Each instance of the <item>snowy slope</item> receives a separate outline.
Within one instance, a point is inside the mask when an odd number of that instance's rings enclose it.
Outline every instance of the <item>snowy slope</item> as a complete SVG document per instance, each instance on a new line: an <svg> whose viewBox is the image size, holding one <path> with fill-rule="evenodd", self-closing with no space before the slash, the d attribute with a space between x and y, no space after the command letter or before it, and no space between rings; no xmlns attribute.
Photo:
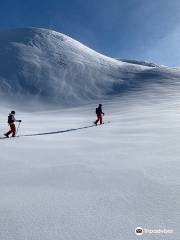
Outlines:
<svg viewBox="0 0 180 240"><path fill-rule="evenodd" d="M26 136L14 139L0 140L0 189L1 193L0 204L0 238L4 240L22 240L27 239L38 240L87 240L91 239L100 240L126 239L131 240L138 239L134 233L135 228L139 226L150 229L174 229L174 234L162 235L145 235L143 239L157 240L161 239L172 240L179 240L180 234L180 204L180 165L179 160L180 150L179 146L180 138L179 120L180 115L177 111L177 107L180 103L174 99L153 103L154 98L144 100L144 96L133 96L104 102L104 110L106 114L106 121L111 120L111 123L96 127L91 124L95 117L93 113L95 105L65 110L29 113L18 112L17 117L23 119L23 124L19 133L23 135L45 133L42 135ZM5 124L1 131L7 130Z"/></svg>
<svg viewBox="0 0 180 240"><path fill-rule="evenodd" d="M0 239L5 240L131 240L139 239L158 240L180 240L180 165L179 160L180 150L179 146L180 138L180 115L179 111L180 101L180 70L158 66L155 67L126 63L106 57L88 48L74 40L64 35L52 31L40 29L21 29L0 34L0 86L1 92L0 137L8 129L7 122L7 115L12 108L17 109L17 118L23 120L19 133L20 137L13 139L0 139ZM174 234L147 234L141 237L135 236L134 229L139 226L149 229L174 229ZM97 127L91 124L95 119L94 110L99 102L103 103L106 123L110 120L111 122ZM43 111L39 111L36 107L39 101L43 106ZM47 103L52 103L56 110L49 110ZM26 107L29 103L37 103L31 109ZM22 104L27 110L22 110Z"/></svg>
<svg viewBox="0 0 180 240"><path fill-rule="evenodd" d="M155 68L134 64L125 63L102 55L92 50L71 38L57 32L43 29L30 28L28 29L19 29L0 33L0 97L6 100L33 103L37 100L48 103L58 104L63 106L80 104L99 99L106 99L114 95L118 95L127 90L140 85L147 85L147 83L158 82L160 78L167 78L165 69ZM169 71L171 79L177 77Z"/></svg>
<svg viewBox="0 0 180 240"><path fill-rule="evenodd" d="M53 31L41 29L35 29L21 29L3 33L0 34L0 81L1 92L5 97L7 92L14 97L15 95L24 99L25 96L31 98L33 97L42 98L47 101L72 104L72 102L79 103L84 100L100 98L113 90L113 85L117 82L112 75L116 76L121 81L119 74L118 74L123 65L117 61L103 56L88 48L76 41L62 34Z"/></svg>

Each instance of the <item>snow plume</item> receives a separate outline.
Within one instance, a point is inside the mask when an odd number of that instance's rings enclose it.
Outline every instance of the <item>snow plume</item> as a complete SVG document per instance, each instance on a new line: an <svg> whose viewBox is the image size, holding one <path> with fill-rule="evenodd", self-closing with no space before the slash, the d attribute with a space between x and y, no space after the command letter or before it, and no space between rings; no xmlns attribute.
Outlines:
<svg viewBox="0 0 180 240"><path fill-rule="evenodd" d="M54 31L43 29L29 28L27 29L18 29L0 33L0 94L2 99L16 102L16 101L29 103L33 103L37 100L44 103L51 103L63 106L71 106L88 102L94 100L105 99L117 95L121 95L124 91L128 91L143 85L147 85L147 83L157 82L163 78L164 81L176 78L176 74L171 70L160 67L155 67L151 65L145 66L141 64L137 64L124 62L104 56L87 47L73 39L60 33ZM170 78L167 78L167 71L170 76Z"/></svg>

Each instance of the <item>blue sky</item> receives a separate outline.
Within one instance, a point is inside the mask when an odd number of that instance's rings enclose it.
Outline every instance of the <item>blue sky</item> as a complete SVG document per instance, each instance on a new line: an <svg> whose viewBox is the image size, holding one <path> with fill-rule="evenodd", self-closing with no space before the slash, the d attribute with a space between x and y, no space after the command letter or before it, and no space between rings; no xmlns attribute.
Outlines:
<svg viewBox="0 0 180 240"><path fill-rule="evenodd" d="M0 14L1 18L0 25L0 30L22 27L38 27L49 28L66 34L94 49L109 56L120 58L144 60L171 66L180 66L180 0L35 0L0 0Z"/></svg>

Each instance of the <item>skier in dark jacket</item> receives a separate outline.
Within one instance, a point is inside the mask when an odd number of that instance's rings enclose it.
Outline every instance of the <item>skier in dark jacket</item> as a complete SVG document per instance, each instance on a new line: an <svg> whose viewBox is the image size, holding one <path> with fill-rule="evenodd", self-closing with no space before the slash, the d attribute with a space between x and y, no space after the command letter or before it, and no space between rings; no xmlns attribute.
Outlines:
<svg viewBox="0 0 180 240"><path fill-rule="evenodd" d="M94 123L97 125L97 124L100 120L100 124L104 123L102 121L102 114L104 117L104 112L102 112L102 104L99 104L98 108L96 108L96 111L97 119Z"/></svg>
<svg viewBox="0 0 180 240"><path fill-rule="evenodd" d="M15 137L16 135L16 127L15 122L21 122L21 120L16 120L15 117L15 111L11 111L11 112L8 117L8 123L10 127L10 130L5 134L4 135L4 136L9 137L9 136L12 132L12 137Z"/></svg>

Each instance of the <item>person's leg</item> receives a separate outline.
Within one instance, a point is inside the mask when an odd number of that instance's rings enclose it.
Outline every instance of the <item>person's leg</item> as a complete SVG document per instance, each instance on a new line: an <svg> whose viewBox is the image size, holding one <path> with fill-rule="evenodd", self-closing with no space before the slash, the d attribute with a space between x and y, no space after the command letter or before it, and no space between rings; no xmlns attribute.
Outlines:
<svg viewBox="0 0 180 240"><path fill-rule="evenodd" d="M97 120L95 122L96 126L99 120L99 116L97 114Z"/></svg>
<svg viewBox="0 0 180 240"><path fill-rule="evenodd" d="M10 129L8 132L4 134L4 135L8 137L12 132Z"/></svg>
<svg viewBox="0 0 180 240"><path fill-rule="evenodd" d="M100 121L100 124L102 124L102 116L99 117Z"/></svg>
<svg viewBox="0 0 180 240"><path fill-rule="evenodd" d="M10 125L10 129L7 133L3 134L8 137L9 137L9 136L12 132L11 126Z"/></svg>
<svg viewBox="0 0 180 240"><path fill-rule="evenodd" d="M15 137L16 133L16 128L15 124L13 124L11 125L12 137Z"/></svg>

